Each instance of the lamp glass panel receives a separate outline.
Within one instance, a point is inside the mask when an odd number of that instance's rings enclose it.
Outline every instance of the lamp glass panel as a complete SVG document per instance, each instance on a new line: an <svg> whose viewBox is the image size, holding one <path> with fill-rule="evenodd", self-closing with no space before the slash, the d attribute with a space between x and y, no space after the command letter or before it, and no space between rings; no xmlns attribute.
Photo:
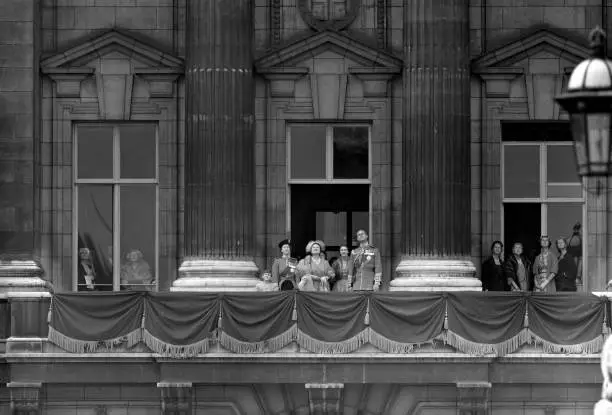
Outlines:
<svg viewBox="0 0 612 415"><path fill-rule="evenodd" d="M584 113L571 114L571 126L574 143L574 147L576 158L576 162L580 173L583 173L588 165L588 147L586 144L586 122Z"/></svg>
<svg viewBox="0 0 612 415"><path fill-rule="evenodd" d="M594 113L587 115L587 133L589 162L591 167L591 171L595 173L606 173L608 169L608 164L610 160L610 113Z"/></svg>

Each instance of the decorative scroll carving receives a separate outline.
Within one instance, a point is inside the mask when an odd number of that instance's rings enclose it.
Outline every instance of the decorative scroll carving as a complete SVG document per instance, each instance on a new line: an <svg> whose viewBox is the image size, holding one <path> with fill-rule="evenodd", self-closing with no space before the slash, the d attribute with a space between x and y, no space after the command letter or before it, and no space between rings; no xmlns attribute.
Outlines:
<svg viewBox="0 0 612 415"><path fill-rule="evenodd" d="M344 384L340 383L310 383L305 385L308 395L310 410L311 415L319 414L324 415L339 415L343 413L342 404L343 400Z"/></svg>
<svg viewBox="0 0 612 415"><path fill-rule="evenodd" d="M342 3L332 0L326 0L317 2L312 0L298 0L298 6L300 14L306 24L315 30L320 32L329 30L338 31L345 29L354 21L357 16L361 4L361 0L346 0ZM343 6L343 13L338 13L340 17L329 19L330 15L333 15L333 8L339 3Z"/></svg>
<svg viewBox="0 0 612 415"><path fill-rule="evenodd" d="M281 42L281 0L270 0L270 15L271 27L270 31L271 39L271 46L274 47L278 46Z"/></svg>
<svg viewBox="0 0 612 415"><path fill-rule="evenodd" d="M489 414L490 402L491 383L485 382L457 382L458 394L458 405L459 415L485 415Z"/></svg>
<svg viewBox="0 0 612 415"><path fill-rule="evenodd" d="M26 413L31 415L40 414L40 404L39 399L41 383L27 383L11 382L6 385L10 390L10 410L11 415L16 415Z"/></svg>
<svg viewBox="0 0 612 415"><path fill-rule="evenodd" d="M162 415L173 415L192 414L192 382L178 383L159 382L157 385L161 392L161 399Z"/></svg>
<svg viewBox="0 0 612 415"><path fill-rule="evenodd" d="M377 44L380 49L385 49L387 45L386 26L386 0L377 0L376 12L377 22L377 27L376 25L377 33Z"/></svg>

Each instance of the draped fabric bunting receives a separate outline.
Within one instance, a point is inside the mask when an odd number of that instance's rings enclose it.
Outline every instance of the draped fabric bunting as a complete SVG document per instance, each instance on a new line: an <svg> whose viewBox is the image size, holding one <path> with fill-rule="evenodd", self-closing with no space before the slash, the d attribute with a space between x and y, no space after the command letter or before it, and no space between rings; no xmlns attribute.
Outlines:
<svg viewBox="0 0 612 415"><path fill-rule="evenodd" d="M86 295L75 293L56 295L52 297L49 320L49 341L70 352L75 353L93 352L101 346L106 347L113 347L123 343L128 347L132 347L142 340L141 326L144 306L144 293L122 292L115 293L105 292L103 293L90 293Z"/></svg>
<svg viewBox="0 0 612 415"><path fill-rule="evenodd" d="M439 293L406 293L400 296L396 294L381 293L371 297L370 306L370 318L371 328L370 343L380 349L389 353L406 353L423 344L432 343L434 339L442 333L444 320L445 304L443 295Z"/></svg>
<svg viewBox="0 0 612 415"><path fill-rule="evenodd" d="M49 315L49 341L70 352L77 353L94 352L100 347L133 346L142 341L154 352L171 357L182 358L205 353L214 342L235 353L261 353L277 351L294 342L312 353L351 353L368 343L385 353L409 353L419 346L440 340L462 352L474 355L490 354L499 356L514 352L523 345L531 343L541 344L547 353L598 353L603 346L604 336L609 333L608 298L572 293L549 294L472 292L448 293L320 293L286 291L257 293L195 293L169 292L159 293L135 292L55 294L52 298Z"/></svg>
<svg viewBox="0 0 612 415"><path fill-rule="evenodd" d="M239 353L256 353L271 352L279 350L293 342L296 337L297 327L292 318L292 313L294 305L294 293L287 291L279 293L270 292L252 293L242 293L222 296L221 313L222 328L219 334L219 341L224 348Z"/></svg>
<svg viewBox="0 0 612 415"><path fill-rule="evenodd" d="M365 318L367 309L367 298L366 294L346 293L342 295L333 295L323 292L302 292L297 296L298 332L298 344L313 353L348 353L356 350L369 341L369 330L366 330Z"/></svg>
<svg viewBox="0 0 612 415"><path fill-rule="evenodd" d="M526 307L526 298L523 293L503 292L463 292L461 293L448 293L447 311L448 315L448 328L443 337L446 343L465 353L479 355L493 353L504 355L512 352L530 341L529 333L523 326Z"/></svg>
<svg viewBox="0 0 612 415"><path fill-rule="evenodd" d="M533 342L542 345L545 351L556 353L596 353L602 349L604 340L602 333L602 329L605 323L606 299L591 295L563 293L552 295L548 294L533 294L528 303L529 331Z"/></svg>
<svg viewBox="0 0 612 415"><path fill-rule="evenodd" d="M218 294L199 293L162 292L164 293L151 293L146 296L143 324L143 337L145 344L155 352L173 357L187 357L196 355L207 351L218 325L220 302Z"/></svg>

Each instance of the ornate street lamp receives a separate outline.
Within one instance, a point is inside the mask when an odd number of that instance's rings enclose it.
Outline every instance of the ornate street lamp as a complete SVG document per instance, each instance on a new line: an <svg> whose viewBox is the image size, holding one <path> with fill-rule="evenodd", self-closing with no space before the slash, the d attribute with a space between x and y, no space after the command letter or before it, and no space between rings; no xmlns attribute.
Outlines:
<svg viewBox="0 0 612 415"><path fill-rule="evenodd" d="M612 148L610 144L610 138L612 126L612 61L606 57L606 34L597 26L590 34L592 56L578 65L571 74L565 93L555 100L569 113L578 170L578 175L585 177L607 177L611 175L612 155ZM602 398L595 406L594 415L612 415L612 336L607 339L601 354L601 367L604 380L602 390ZM597 185L597 195L602 190L599 179Z"/></svg>
<svg viewBox="0 0 612 415"><path fill-rule="evenodd" d="M566 92L555 99L569 113L579 176L590 177L606 177L610 175L612 163L612 148L610 144L610 134L612 126L612 61L606 57L606 36L604 31L597 27L590 32L592 56L578 65L572 73L568 82Z"/></svg>

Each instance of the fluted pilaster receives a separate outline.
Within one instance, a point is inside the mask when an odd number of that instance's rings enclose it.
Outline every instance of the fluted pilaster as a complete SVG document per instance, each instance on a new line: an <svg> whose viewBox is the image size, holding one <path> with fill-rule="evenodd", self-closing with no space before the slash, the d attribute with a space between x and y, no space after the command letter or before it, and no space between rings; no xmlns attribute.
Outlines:
<svg viewBox="0 0 612 415"><path fill-rule="evenodd" d="M473 278L474 266L469 260L470 244L470 131L469 3L463 0L406 0L404 8L404 51L405 61L404 84L404 143L403 152L404 171L403 230L404 256L397 270L399 277L391 283L391 290L416 289L480 289L480 283Z"/></svg>
<svg viewBox="0 0 612 415"><path fill-rule="evenodd" d="M253 40L251 0L192 0L187 2L188 28L187 32L186 93L185 206L185 259L179 271L181 276L174 284L174 290L252 290L256 282L253 276L257 269L253 261L254 150L253 129L254 118L252 38Z"/></svg>

